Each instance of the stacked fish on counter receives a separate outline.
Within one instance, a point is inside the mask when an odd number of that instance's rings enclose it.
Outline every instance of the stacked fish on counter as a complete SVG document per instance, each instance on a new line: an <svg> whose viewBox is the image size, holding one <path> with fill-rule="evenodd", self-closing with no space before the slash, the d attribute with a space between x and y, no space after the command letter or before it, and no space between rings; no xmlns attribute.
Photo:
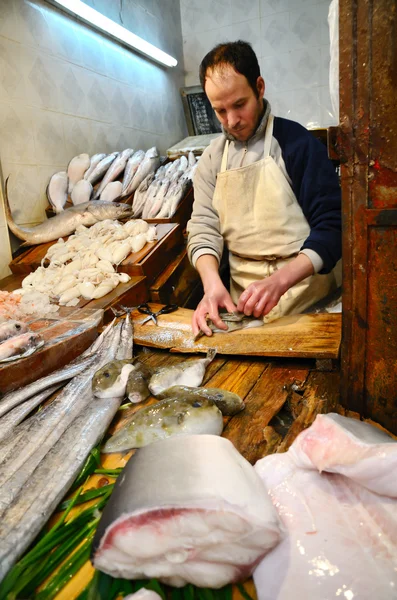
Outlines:
<svg viewBox="0 0 397 600"><path fill-rule="evenodd" d="M61 238L49 248L40 266L23 280L21 289L16 292L23 294L34 290L47 294L58 301L60 305L72 306L77 305L81 297L88 300L100 298L112 291L119 283L127 283L131 277L125 273L118 273L114 267L120 264L131 252L135 253L140 251L147 243L156 239L156 227L140 219L131 220L124 224L109 219L98 222L89 228L82 225L78 225L74 234L65 241Z"/></svg>
<svg viewBox="0 0 397 600"><path fill-rule="evenodd" d="M28 356L44 345L44 342L39 334L31 332L28 326L23 321L9 320L0 325L0 363L8 362Z"/></svg>

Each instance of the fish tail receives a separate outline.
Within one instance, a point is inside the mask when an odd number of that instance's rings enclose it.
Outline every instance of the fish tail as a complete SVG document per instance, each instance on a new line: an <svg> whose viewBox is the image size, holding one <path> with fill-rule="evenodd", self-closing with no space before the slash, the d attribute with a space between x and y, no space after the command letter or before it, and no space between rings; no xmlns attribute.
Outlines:
<svg viewBox="0 0 397 600"><path fill-rule="evenodd" d="M8 184L9 176L5 180L4 197L4 205L6 218L8 227L12 232L17 237L25 242L23 245L29 245L29 233L24 231L24 229L18 226L13 219L10 207L8 195Z"/></svg>
<svg viewBox="0 0 397 600"><path fill-rule="evenodd" d="M207 358L210 362L211 361L214 359L217 352L218 351L214 348L209 348L209 350L207 352Z"/></svg>

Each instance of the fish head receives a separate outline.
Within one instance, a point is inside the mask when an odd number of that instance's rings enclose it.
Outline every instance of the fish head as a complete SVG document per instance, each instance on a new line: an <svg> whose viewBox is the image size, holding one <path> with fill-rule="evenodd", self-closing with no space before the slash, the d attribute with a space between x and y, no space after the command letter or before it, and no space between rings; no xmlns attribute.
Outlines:
<svg viewBox="0 0 397 600"><path fill-rule="evenodd" d="M169 398L163 401L163 422L162 427L167 430L170 435L182 431L189 434L200 433L209 433L220 434L223 427L223 421L221 412L213 401L204 397L188 398L178 398Z"/></svg>
<svg viewBox="0 0 397 600"><path fill-rule="evenodd" d="M28 327L26 323L21 322L21 321L12 320L7 323L9 333L14 336L22 334L27 332L28 331Z"/></svg>
<svg viewBox="0 0 397 600"><path fill-rule="evenodd" d="M114 360L105 365L94 374L92 381L92 390L94 395L99 398L115 397L115 391L117 391L119 386L120 378L123 368L124 367L129 364L129 361L119 360ZM132 369L133 365L131 365Z"/></svg>
<svg viewBox="0 0 397 600"><path fill-rule="evenodd" d="M91 205L88 209L90 211L94 214L95 221L101 221L106 219L117 220L125 219L131 217L133 212L131 206L127 204L119 202L93 201L92 200Z"/></svg>

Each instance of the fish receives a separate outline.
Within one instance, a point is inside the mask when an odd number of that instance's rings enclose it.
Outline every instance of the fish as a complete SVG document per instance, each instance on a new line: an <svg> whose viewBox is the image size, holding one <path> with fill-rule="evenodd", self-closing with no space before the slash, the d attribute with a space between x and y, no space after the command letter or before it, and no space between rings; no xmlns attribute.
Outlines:
<svg viewBox="0 0 397 600"><path fill-rule="evenodd" d="M69 193L71 193L75 184L83 178L86 171L90 165L90 158L88 154L83 153L71 159L67 168L67 174L69 179L68 184L68 189Z"/></svg>
<svg viewBox="0 0 397 600"><path fill-rule="evenodd" d="M95 167L92 171L86 178L93 186L100 180L101 180L119 153L118 152L114 152L110 154L105 156Z"/></svg>
<svg viewBox="0 0 397 600"><path fill-rule="evenodd" d="M100 162L108 155L104 153L98 153L93 155L90 159L90 165L89 167L84 174L84 179L88 180L88 179L92 172L99 163Z"/></svg>
<svg viewBox="0 0 397 600"><path fill-rule="evenodd" d="M122 183L119 181L115 181L108 183L101 193L99 198L104 201L109 201L107 202L113 201L121 196L122 187Z"/></svg>
<svg viewBox="0 0 397 600"><path fill-rule="evenodd" d="M44 342L39 334L28 332L9 339L0 344L0 362L7 362L27 357L44 345Z"/></svg>
<svg viewBox="0 0 397 600"><path fill-rule="evenodd" d="M204 588L218 589L228 584L247 579L261 560L281 541L283 533L280 520L264 485L252 466L227 439L213 435L190 435L172 437L138 449L128 461L116 482L112 494L103 511L93 540L91 562L95 568L117 578L134 579L156 578L167 585L181 587L188 583ZM213 593L214 598L221 598L221 593ZM319 598L314 594L306 598ZM271 577L276 577L276 568ZM276 594L267 597L276 599Z"/></svg>
<svg viewBox="0 0 397 600"><path fill-rule="evenodd" d="M199 434L221 435L223 428L223 420L222 413L213 402L204 398L187 400L168 398L150 406L146 406L135 412L131 419L109 438L100 451L107 453L121 452L136 448L140 448L160 440L173 436Z"/></svg>
<svg viewBox="0 0 397 600"><path fill-rule="evenodd" d="M259 327L264 325L263 320L251 316L247 316L243 313L233 312L231 313L227 312L220 312L219 315L222 321L227 325L228 329L224 330L219 328L213 323L211 319L207 317L207 324L213 333L228 333L242 329ZM194 341L196 341L205 334L200 330L194 338Z"/></svg>
<svg viewBox="0 0 397 600"><path fill-rule="evenodd" d="M158 151L156 147L153 147L146 151L145 156L139 166L134 176L128 189L128 193L132 193L138 188L141 183L150 173L154 173L160 165L160 159Z"/></svg>
<svg viewBox="0 0 397 600"><path fill-rule="evenodd" d="M138 150L130 157L126 165L122 185L122 195L124 196L130 194L129 187L131 182L140 164L145 156L145 152L142 150Z"/></svg>
<svg viewBox="0 0 397 600"><path fill-rule="evenodd" d="M54 210L57 214L63 211L68 197L68 188L69 180L68 175L66 171L62 171L56 173L52 175L46 189L47 198L50 204Z"/></svg>
<svg viewBox="0 0 397 600"><path fill-rule="evenodd" d="M201 398L205 398L215 403L224 416L232 416L243 410L245 408L245 404L241 398L236 394L232 392L217 388L198 387L196 388L183 385L175 385L165 390L157 396L159 399L170 398L183 398L188 399Z"/></svg>
<svg viewBox="0 0 397 600"><path fill-rule="evenodd" d="M153 373L152 369L139 361L137 361L134 368L129 375L126 388L126 394L130 402L137 403L145 401L150 395L150 391L148 387L148 382Z"/></svg>
<svg viewBox="0 0 397 600"><path fill-rule="evenodd" d="M134 218L141 216L144 209L147 198L147 194L151 184L155 179L154 173L150 173L142 182L135 192L133 199L132 206L133 210Z"/></svg>
<svg viewBox="0 0 397 600"><path fill-rule="evenodd" d="M156 396L165 390L175 385L188 385L192 387L196 387L200 386L203 380L206 368L212 361L216 354L216 350L211 347L208 351L206 358L189 360L169 367L161 367L156 369L149 383L149 388L152 394Z"/></svg>
<svg viewBox="0 0 397 600"><path fill-rule="evenodd" d="M24 240L25 245L34 245L53 241L71 234L75 231L78 225L89 226L106 219L116 220L133 216L131 207L123 203L96 201L92 201L67 208L61 213L53 217L34 227L29 228L21 227L14 222L10 208L7 192L8 182L7 177L5 188L5 208L7 223L11 231L20 239Z"/></svg>
<svg viewBox="0 0 397 600"><path fill-rule="evenodd" d="M93 189L92 185L88 180L82 179L75 184L71 193L71 198L74 205L85 203L89 201L93 193Z"/></svg>
<svg viewBox="0 0 397 600"><path fill-rule="evenodd" d="M125 149L122 153L118 155L109 168L95 193L94 198L98 198L101 194L107 184L115 180L124 170L127 162L134 152L133 149Z"/></svg>
<svg viewBox="0 0 397 600"><path fill-rule="evenodd" d="M135 368L131 360L114 360L104 366L96 372L92 380L92 388L94 396L98 398L120 397L120 398L124 397L128 378L131 372Z"/></svg>
<svg viewBox="0 0 397 600"><path fill-rule="evenodd" d="M28 332L28 326L24 323L20 321L14 320L10 320L0 325L0 343L8 339L13 337Z"/></svg>

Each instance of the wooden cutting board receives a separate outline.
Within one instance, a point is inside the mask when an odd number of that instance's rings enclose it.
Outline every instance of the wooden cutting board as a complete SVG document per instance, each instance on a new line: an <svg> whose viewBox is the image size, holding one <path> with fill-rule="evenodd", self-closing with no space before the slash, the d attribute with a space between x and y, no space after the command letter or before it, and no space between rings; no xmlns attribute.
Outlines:
<svg viewBox="0 0 397 600"><path fill-rule="evenodd" d="M134 325L134 342L142 345L169 349L174 352L183 352L196 353L207 352L209 348L216 348L218 354L284 357L325 358L338 359L341 340L341 314L322 313L287 316L258 328L240 330L224 334L217 333L210 337L204 336L194 342L191 328L192 310L180 308L176 312L159 316L157 328L151 321L142 326L142 321L147 317L135 310L132 314ZM150 304L151 308L155 311L160 309L162 305Z"/></svg>

